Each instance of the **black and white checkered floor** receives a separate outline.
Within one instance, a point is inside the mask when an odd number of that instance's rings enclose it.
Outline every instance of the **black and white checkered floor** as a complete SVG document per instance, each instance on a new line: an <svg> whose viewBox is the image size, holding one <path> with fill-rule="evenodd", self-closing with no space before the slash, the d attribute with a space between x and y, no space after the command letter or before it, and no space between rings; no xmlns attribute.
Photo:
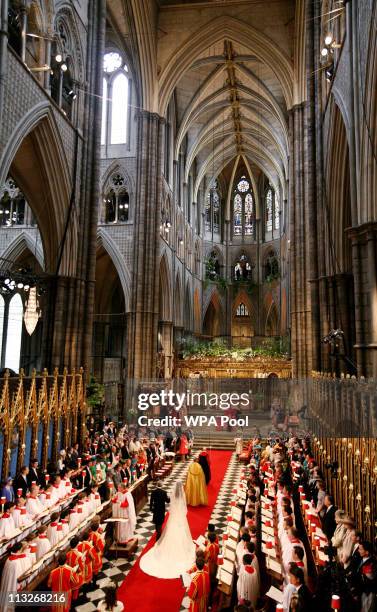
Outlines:
<svg viewBox="0 0 377 612"><path fill-rule="evenodd" d="M138 538L138 554L131 561L123 558L111 560L103 558L103 567L96 580L96 589L80 596L75 603L74 609L78 612L95 612L99 601L104 598L103 588L111 581L120 585L132 568L138 557L154 533L154 526L148 504L147 504L137 517L137 523L134 535ZM220 533L225 529L230 500L232 495L232 490L239 481L241 467L234 453L230 461L213 510L210 521L215 524L216 530ZM164 480L164 488L168 494L172 493L173 487L178 480L185 482L188 468L190 461L182 463L177 463L174 467L171 474ZM184 597L181 607L181 611L189 609L189 599ZM149 486L149 492L156 486L152 482ZM162 612L177 612L166 610Z"/></svg>

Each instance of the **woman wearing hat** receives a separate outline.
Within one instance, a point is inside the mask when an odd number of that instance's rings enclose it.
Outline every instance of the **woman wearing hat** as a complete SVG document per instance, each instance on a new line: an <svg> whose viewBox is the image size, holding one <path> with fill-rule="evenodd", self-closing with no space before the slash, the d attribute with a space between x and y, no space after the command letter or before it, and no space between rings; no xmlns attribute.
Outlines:
<svg viewBox="0 0 377 612"><path fill-rule="evenodd" d="M340 558L340 554L346 532L346 528L343 522L344 518L346 514L344 510L338 509L335 513L335 517L336 527L333 535L331 541L332 546L337 549L337 554L339 560Z"/></svg>
<svg viewBox="0 0 377 612"><path fill-rule="evenodd" d="M338 557L342 563L346 562L351 556L353 551L354 544L354 540L353 536L355 528L355 522L353 518L346 514L343 518L343 524L345 529L345 533L343 541L342 546L338 551Z"/></svg>

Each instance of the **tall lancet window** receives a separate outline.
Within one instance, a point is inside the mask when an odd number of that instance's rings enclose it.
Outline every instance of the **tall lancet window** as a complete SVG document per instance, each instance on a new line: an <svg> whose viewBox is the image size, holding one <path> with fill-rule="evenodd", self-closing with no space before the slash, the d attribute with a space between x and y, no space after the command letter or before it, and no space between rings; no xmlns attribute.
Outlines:
<svg viewBox="0 0 377 612"><path fill-rule="evenodd" d="M233 202L233 236L254 236L255 220L255 205L253 192L250 182L243 175L235 187Z"/></svg>
<svg viewBox="0 0 377 612"><path fill-rule="evenodd" d="M205 206L205 228L207 232L220 233L221 215L221 195L219 190L217 181L214 181L207 194Z"/></svg>
<svg viewBox="0 0 377 612"><path fill-rule="evenodd" d="M264 201L265 217L265 231L270 233L273 229L278 230L280 226L280 210L279 195L273 188L270 184L268 184L265 193Z"/></svg>
<svg viewBox="0 0 377 612"><path fill-rule="evenodd" d="M265 202L266 224L266 231L268 232L272 231L273 217L273 192L270 186L269 186L266 192L265 198Z"/></svg>
<svg viewBox="0 0 377 612"><path fill-rule="evenodd" d="M129 96L129 84L128 67L124 62L120 54L116 52L109 52L104 55L103 71L102 119L101 140L101 145L110 144L123 144L128 142Z"/></svg>
<svg viewBox="0 0 377 612"><path fill-rule="evenodd" d="M274 217L274 221L275 229L279 229L280 227L280 204L279 197L278 193L275 192L275 200Z"/></svg>

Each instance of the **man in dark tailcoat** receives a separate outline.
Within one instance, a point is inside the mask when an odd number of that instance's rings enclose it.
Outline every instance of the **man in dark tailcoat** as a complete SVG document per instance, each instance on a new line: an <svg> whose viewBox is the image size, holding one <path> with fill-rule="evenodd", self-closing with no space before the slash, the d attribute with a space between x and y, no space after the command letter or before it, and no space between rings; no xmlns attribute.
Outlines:
<svg viewBox="0 0 377 612"><path fill-rule="evenodd" d="M156 489L151 493L150 504L150 509L153 514L153 521L155 525L156 529L156 541L160 538L162 530L162 526L165 518L166 508L166 504L170 502L170 499L165 491L163 490L161 481L158 481Z"/></svg>

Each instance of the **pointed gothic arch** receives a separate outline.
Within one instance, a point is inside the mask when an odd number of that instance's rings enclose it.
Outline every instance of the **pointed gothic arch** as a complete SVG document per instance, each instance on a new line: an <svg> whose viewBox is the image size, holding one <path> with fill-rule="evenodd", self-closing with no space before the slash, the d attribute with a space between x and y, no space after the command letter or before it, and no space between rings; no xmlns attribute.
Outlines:
<svg viewBox="0 0 377 612"><path fill-rule="evenodd" d="M102 246L109 256L117 272L123 290L125 303L125 312L128 312L130 307L130 299L131 277L129 269L125 260L117 245L106 230L103 228L99 227L97 231L97 250Z"/></svg>
<svg viewBox="0 0 377 612"><path fill-rule="evenodd" d="M224 315L220 296L216 288L208 296L204 306L203 327L203 334L213 338L221 336L223 334L224 320Z"/></svg>
<svg viewBox="0 0 377 612"><path fill-rule="evenodd" d="M71 174L58 128L49 104L43 102L36 105L16 127L5 148L0 163L0 184L4 184L8 175L12 175L24 194L36 220L42 239L46 272L56 273L59 249L63 238L71 191ZM77 216L73 214L69 225L64 251L60 265L59 273L69 275L74 274L77 251Z"/></svg>
<svg viewBox="0 0 377 612"><path fill-rule="evenodd" d="M269 307L266 318L265 327L265 335L269 337L280 336L279 323L279 316L278 309L275 302L272 300Z"/></svg>
<svg viewBox="0 0 377 612"><path fill-rule="evenodd" d="M44 258L43 249L38 231L36 228L31 235L30 231L22 230L8 245L1 255L4 259L8 259L14 261L22 257L26 250L30 252L34 256L42 270L44 269Z"/></svg>

